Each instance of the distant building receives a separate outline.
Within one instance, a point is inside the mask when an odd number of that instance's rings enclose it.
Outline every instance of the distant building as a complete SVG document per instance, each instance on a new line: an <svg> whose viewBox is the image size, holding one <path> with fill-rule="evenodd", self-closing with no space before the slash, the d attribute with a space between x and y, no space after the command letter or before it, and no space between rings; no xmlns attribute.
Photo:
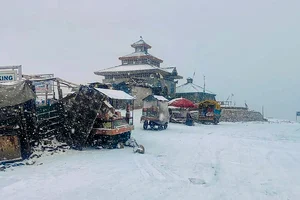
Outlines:
<svg viewBox="0 0 300 200"><path fill-rule="evenodd" d="M193 83L193 79L191 78L187 78L187 83L177 87L176 90L176 98L178 98L182 97L190 100L196 103L197 103L204 100L215 100L215 98L216 94L214 94L211 92L207 90L204 91L204 88Z"/></svg>
<svg viewBox="0 0 300 200"><path fill-rule="evenodd" d="M94 72L97 75L105 76L104 77L103 83L110 83L115 89L119 89L124 91L136 97L136 101L135 103L136 107L142 107L142 99L151 94L162 95L168 98L172 98L175 97L176 87L177 79L182 79L182 77L178 75L176 67L169 67L163 68L159 65L164 61L148 53L150 48L151 50L151 46L144 41L141 36L141 39L130 46L134 48L134 52L128 55L123 56L118 58L121 60L122 64L118 66L108 68Z"/></svg>

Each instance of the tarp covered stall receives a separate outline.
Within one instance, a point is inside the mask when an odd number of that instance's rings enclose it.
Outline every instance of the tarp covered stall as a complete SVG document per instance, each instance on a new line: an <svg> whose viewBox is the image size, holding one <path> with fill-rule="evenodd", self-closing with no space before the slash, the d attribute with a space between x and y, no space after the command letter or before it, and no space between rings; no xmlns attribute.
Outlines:
<svg viewBox="0 0 300 200"><path fill-rule="evenodd" d="M175 98L169 102L169 108L170 118L170 122L177 123L184 123L187 125L193 125L193 122L192 117L190 111L191 110L196 108L193 102L187 99L183 98Z"/></svg>
<svg viewBox="0 0 300 200"><path fill-rule="evenodd" d="M183 98L175 98L177 99L173 99L169 102L169 106L171 106L181 108L194 108L195 106L193 102L187 99Z"/></svg>
<svg viewBox="0 0 300 200"><path fill-rule="evenodd" d="M175 123L184 123L186 122L187 114L189 113L188 109L182 108L177 107L169 106L170 122Z"/></svg>
<svg viewBox="0 0 300 200"><path fill-rule="evenodd" d="M0 92L1 96L0 101L0 108L11 106L13 106L24 103L30 100L35 98L35 94L28 84L27 85L25 81L16 81L14 82L0 83Z"/></svg>
<svg viewBox="0 0 300 200"><path fill-rule="evenodd" d="M0 160L12 161L19 158L19 154L21 151L21 157L26 158L31 153L30 142L35 130L35 107L34 100L35 98L34 87L32 86L30 81L14 81L16 82L0 83L0 90L1 94L0 99L0 132L2 152ZM10 142L7 141L8 137Z"/></svg>

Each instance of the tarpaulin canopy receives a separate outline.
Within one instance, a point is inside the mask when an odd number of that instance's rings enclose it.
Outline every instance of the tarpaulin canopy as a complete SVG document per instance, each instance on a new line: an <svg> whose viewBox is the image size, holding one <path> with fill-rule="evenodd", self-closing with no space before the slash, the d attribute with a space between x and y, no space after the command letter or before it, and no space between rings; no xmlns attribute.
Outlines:
<svg viewBox="0 0 300 200"><path fill-rule="evenodd" d="M178 98L174 99L169 102L169 106L179 107L184 108L190 108L194 107L194 103L191 101L187 99L183 98Z"/></svg>
<svg viewBox="0 0 300 200"><path fill-rule="evenodd" d="M199 106L199 108L211 106L215 106L215 109L220 110L221 108L220 104L216 101L212 100L208 100L200 102L198 106Z"/></svg>
<svg viewBox="0 0 300 200"><path fill-rule="evenodd" d="M0 83L0 108L9 106L13 106L24 103L29 100L34 99L35 99L35 94L33 91L25 81L13 81L15 82Z"/></svg>

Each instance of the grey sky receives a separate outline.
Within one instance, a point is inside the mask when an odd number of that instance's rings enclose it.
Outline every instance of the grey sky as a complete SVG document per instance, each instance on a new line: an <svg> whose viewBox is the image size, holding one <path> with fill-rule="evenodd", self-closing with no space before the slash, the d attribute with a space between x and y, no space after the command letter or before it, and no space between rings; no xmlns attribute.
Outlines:
<svg viewBox="0 0 300 200"><path fill-rule="evenodd" d="M203 73L206 77L207 88L216 93L219 100L224 100L233 92L236 103L243 105L246 99L250 108L258 110L264 105L267 116L282 118L295 119L295 111L300 109L299 74L300 30L300 0L294 0L187 0L183 1L167 0L153 0L149 1L135 0L117 1L87 0L83 1L69 0L60 1L54 0L30 0L24 1L6 0L0 0L0 65L22 64L24 73L28 74L39 73L53 73L57 76L78 83L83 83L101 79L93 74L94 71L120 64L118 57L133 52L130 44L138 40L140 35L153 47L150 53L164 60L164 66L176 66L179 73L185 77L192 76L194 70L196 71L195 84L203 85Z"/></svg>

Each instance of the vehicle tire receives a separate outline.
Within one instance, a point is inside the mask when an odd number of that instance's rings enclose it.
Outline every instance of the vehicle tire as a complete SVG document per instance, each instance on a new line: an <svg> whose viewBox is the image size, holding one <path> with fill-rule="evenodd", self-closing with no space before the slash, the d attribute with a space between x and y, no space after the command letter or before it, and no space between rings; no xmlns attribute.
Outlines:
<svg viewBox="0 0 300 200"><path fill-rule="evenodd" d="M220 122L219 121L217 118L214 118L213 124L216 125Z"/></svg>
<svg viewBox="0 0 300 200"><path fill-rule="evenodd" d="M131 138L131 131L129 131L128 134L128 139L127 140Z"/></svg>
<svg viewBox="0 0 300 200"><path fill-rule="evenodd" d="M155 125L155 123L151 121L150 122L149 124L151 129L154 129Z"/></svg>
<svg viewBox="0 0 300 200"><path fill-rule="evenodd" d="M119 141L123 143L124 143L129 140L131 136L131 132L129 131L127 132L122 134L122 135Z"/></svg>
<svg viewBox="0 0 300 200"><path fill-rule="evenodd" d="M103 135L99 135L99 139L97 141L97 145L102 146L106 146L108 144L109 140L107 136Z"/></svg>
<svg viewBox="0 0 300 200"><path fill-rule="evenodd" d="M115 135L113 136L109 136L108 139L108 144L107 148L109 149L113 149L117 148L118 143L121 141L121 135Z"/></svg>
<svg viewBox="0 0 300 200"><path fill-rule="evenodd" d="M158 125L158 130L163 130L164 129L163 125Z"/></svg>
<svg viewBox="0 0 300 200"><path fill-rule="evenodd" d="M168 123L165 123L163 127L163 129L167 129L168 125Z"/></svg>
<svg viewBox="0 0 300 200"><path fill-rule="evenodd" d="M147 130L148 126L148 121L144 121L143 128L145 130Z"/></svg>

